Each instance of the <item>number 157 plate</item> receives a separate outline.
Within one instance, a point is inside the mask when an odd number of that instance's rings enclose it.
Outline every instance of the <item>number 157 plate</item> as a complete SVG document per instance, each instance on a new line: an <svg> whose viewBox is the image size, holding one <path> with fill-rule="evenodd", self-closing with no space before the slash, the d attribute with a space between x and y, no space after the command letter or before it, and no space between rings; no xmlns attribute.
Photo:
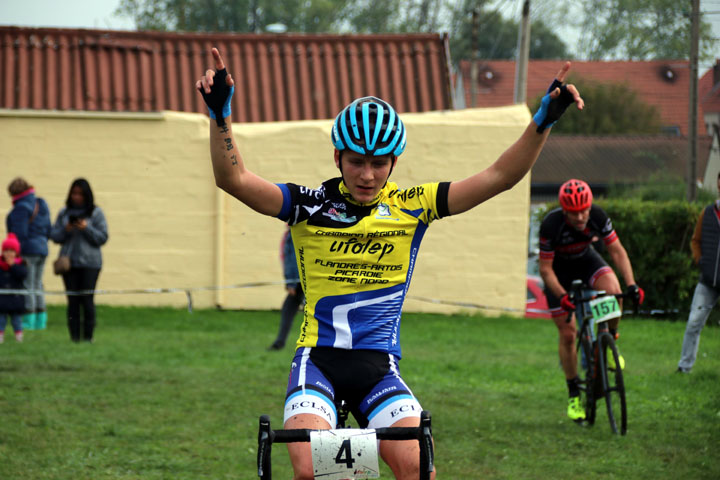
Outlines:
<svg viewBox="0 0 720 480"><path fill-rule="evenodd" d="M611 295L601 297L590 301L589 303L595 323L603 322L612 319L620 317L622 314L616 297Z"/></svg>
<svg viewBox="0 0 720 480"><path fill-rule="evenodd" d="M379 478L378 454L377 450L378 446L375 430L371 429L336 429L338 430L311 431L310 439L312 454L312 460L315 478L325 480L350 480L372 478Z"/></svg>

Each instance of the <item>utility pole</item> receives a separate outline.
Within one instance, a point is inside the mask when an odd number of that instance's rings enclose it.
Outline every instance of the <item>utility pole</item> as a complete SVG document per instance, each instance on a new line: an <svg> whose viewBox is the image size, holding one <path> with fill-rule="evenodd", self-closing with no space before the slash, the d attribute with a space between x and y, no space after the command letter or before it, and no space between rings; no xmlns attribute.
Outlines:
<svg viewBox="0 0 720 480"><path fill-rule="evenodd" d="M478 33L479 15L480 7L478 6L472 10L471 40L473 55L471 63L470 82L471 82L470 95L470 105L473 109L477 106L477 102L479 73L479 53L478 42L479 38Z"/></svg>
<svg viewBox="0 0 720 480"><path fill-rule="evenodd" d="M523 5L522 18L518 33L517 54L515 76L514 104L521 104L526 103L527 81L527 73L529 58L530 36L530 20L529 16L530 10L530 0L525 0Z"/></svg>
<svg viewBox="0 0 720 480"><path fill-rule="evenodd" d="M690 72L689 105L689 129L688 133L689 147L689 151L687 171L687 201L691 202L696 199L697 189L696 185L697 173L698 131L697 119L698 115L698 72L699 16L699 0L692 0L691 27Z"/></svg>

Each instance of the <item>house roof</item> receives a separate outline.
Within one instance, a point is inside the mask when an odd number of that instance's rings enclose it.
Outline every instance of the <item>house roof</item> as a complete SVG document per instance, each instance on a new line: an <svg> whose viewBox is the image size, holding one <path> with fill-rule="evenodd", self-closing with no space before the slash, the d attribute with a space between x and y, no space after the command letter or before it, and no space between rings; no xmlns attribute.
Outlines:
<svg viewBox="0 0 720 480"><path fill-rule="evenodd" d="M663 172L674 178L685 178L687 165L689 160L689 147L687 138L674 136L578 136L550 135L531 172L532 184L559 184L570 178L581 178L591 184L634 183L646 182L652 174ZM706 167L713 137L699 137L697 160L697 174L700 179Z"/></svg>
<svg viewBox="0 0 720 480"><path fill-rule="evenodd" d="M657 107L664 126L679 127L680 135L687 135L688 131L689 62L685 60L668 60L664 61L598 61L588 62L580 61L572 62L571 75L576 75L587 80L608 83L625 82L637 91L639 97L646 103ZM464 81L466 106L491 107L513 104L514 95L515 60L480 60L478 64L478 85L475 104L471 100L471 61L461 61L460 68ZM526 101L531 102L546 91L549 84L561 67L563 62L555 60L530 60L528 68ZM699 108L699 125L703 125L702 108Z"/></svg>
<svg viewBox="0 0 720 480"><path fill-rule="evenodd" d="M451 109L448 35L428 34L375 35L226 34L108 31L102 30L0 27L0 108L146 112L165 110L208 112L201 98L195 91L195 82L212 63L211 46L217 46L236 81L236 88L232 103L234 121L248 122L331 118L356 96L375 95L389 101L400 113Z"/></svg>

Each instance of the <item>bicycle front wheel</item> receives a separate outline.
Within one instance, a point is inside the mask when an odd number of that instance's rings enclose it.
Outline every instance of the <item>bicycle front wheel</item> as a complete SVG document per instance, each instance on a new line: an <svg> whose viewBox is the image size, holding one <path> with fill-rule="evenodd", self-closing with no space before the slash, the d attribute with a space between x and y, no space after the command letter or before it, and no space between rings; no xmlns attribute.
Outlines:
<svg viewBox="0 0 720 480"><path fill-rule="evenodd" d="M602 375L603 394L605 398L609 422L613 433L625 435L627 430L627 410L625 389L622 369L619 368L620 364L618 351L611 333L603 332L598 339L599 348L599 364ZM608 368L608 358L614 358L614 364L616 368L612 370Z"/></svg>

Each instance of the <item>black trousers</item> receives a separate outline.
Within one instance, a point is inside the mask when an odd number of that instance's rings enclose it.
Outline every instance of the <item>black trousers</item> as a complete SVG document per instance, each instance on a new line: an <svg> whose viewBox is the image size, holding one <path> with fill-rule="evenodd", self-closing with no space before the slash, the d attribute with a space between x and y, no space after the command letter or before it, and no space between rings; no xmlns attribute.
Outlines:
<svg viewBox="0 0 720 480"><path fill-rule="evenodd" d="M81 340L90 341L93 339L93 335L96 324L96 318L94 300L94 294L88 294L86 295L68 295L67 320L71 340L77 342ZM100 269L92 268L71 268L71 270L63 275L64 286L67 291L73 291L94 290L100 273Z"/></svg>

